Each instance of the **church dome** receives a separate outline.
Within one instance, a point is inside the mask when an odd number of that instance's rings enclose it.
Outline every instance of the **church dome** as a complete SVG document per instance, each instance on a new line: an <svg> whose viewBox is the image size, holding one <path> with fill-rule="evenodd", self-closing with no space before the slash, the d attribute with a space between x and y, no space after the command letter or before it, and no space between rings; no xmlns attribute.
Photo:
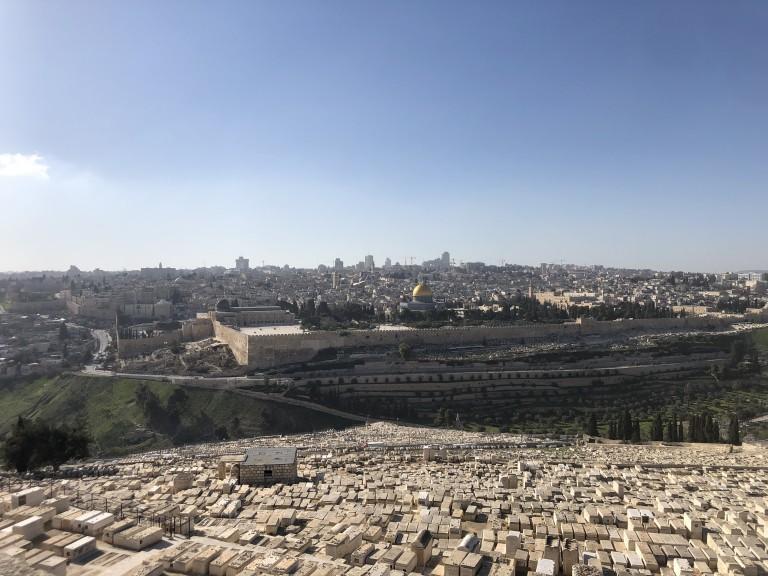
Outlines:
<svg viewBox="0 0 768 576"><path fill-rule="evenodd" d="M426 298L434 296L430 287L423 283L419 283L414 289L412 294L414 299L417 298Z"/></svg>

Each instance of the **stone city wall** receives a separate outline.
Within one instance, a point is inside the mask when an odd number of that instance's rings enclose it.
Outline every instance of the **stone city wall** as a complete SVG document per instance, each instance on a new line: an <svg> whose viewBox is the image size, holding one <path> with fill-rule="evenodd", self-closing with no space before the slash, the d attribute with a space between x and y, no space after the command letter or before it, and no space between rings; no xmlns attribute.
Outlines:
<svg viewBox="0 0 768 576"><path fill-rule="evenodd" d="M182 330L173 330L171 331L163 332L157 335L145 338L120 338L119 334L117 339L118 357L122 359L147 355L159 349L180 344L182 340Z"/></svg>
<svg viewBox="0 0 768 576"><path fill-rule="evenodd" d="M434 345L455 346L505 341L516 341L521 343L562 338L572 338L649 331L657 332L700 329L722 329L730 323L730 319L713 317L690 317L686 318L649 319L603 322L588 320L558 324L536 324L520 326L493 327L487 326L417 330L358 330L327 332L309 332L302 334L258 335L247 336L235 329L214 322L215 336L230 345L238 362L256 368L267 368L292 363L309 361L321 350L332 348L346 349L352 348L397 346L403 342L413 345Z"/></svg>
<svg viewBox="0 0 768 576"><path fill-rule="evenodd" d="M213 337L214 333L213 324L207 319L197 319L183 322L181 329L163 331L157 335L146 338L117 338L118 358L128 358L147 355L161 348L177 345L183 342L198 341Z"/></svg>
<svg viewBox="0 0 768 576"><path fill-rule="evenodd" d="M227 344L230 348L238 364L243 365L251 365L249 357L249 337L245 334L236 329L224 325L217 321L212 323L214 334L217 339Z"/></svg>
<svg viewBox="0 0 768 576"><path fill-rule="evenodd" d="M70 313L77 316L100 320L114 320L116 312L116 307L112 305L103 305L99 303L82 302L78 302L74 300L66 300L66 306Z"/></svg>
<svg viewBox="0 0 768 576"><path fill-rule="evenodd" d="M167 319L171 317L172 313L172 307L170 302L159 302L150 304L142 303L125 303L119 304L118 308L121 314L132 318L155 319Z"/></svg>
<svg viewBox="0 0 768 576"><path fill-rule="evenodd" d="M210 338L214 336L214 331L212 322L206 318L204 319L197 319L185 321L182 324L182 337L185 342L194 341L198 341Z"/></svg>

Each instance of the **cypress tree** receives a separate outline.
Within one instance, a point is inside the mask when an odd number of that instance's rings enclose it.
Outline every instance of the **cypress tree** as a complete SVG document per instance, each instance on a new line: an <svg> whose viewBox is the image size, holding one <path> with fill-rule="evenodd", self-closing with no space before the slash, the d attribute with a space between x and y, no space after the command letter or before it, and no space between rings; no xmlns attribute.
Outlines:
<svg viewBox="0 0 768 576"><path fill-rule="evenodd" d="M703 442L703 434L702 421L701 416L697 414L694 418L694 423L693 442Z"/></svg>
<svg viewBox="0 0 768 576"><path fill-rule="evenodd" d="M626 408L623 415L623 420L622 439L629 442L632 438L633 430L633 423L631 413Z"/></svg>
<svg viewBox="0 0 768 576"><path fill-rule="evenodd" d="M666 424L666 430L665 437L666 441L670 442L674 442L675 432L676 428L672 420L668 420Z"/></svg>
<svg viewBox="0 0 768 576"><path fill-rule="evenodd" d="M737 415L732 413L729 425L729 443L736 446L741 445L739 425L739 421Z"/></svg>
<svg viewBox="0 0 768 576"><path fill-rule="evenodd" d="M697 427L696 436L698 442L707 442L706 423L706 415L697 415Z"/></svg>
<svg viewBox="0 0 768 576"><path fill-rule="evenodd" d="M695 415L689 415L688 418L688 423L687 436L686 440L689 442L695 442L694 438L695 426Z"/></svg>
<svg viewBox="0 0 768 576"><path fill-rule="evenodd" d="M599 436L597 424L597 420L594 411L590 415L587 428L587 434L591 436Z"/></svg>
<svg viewBox="0 0 768 576"><path fill-rule="evenodd" d="M657 412L652 425L651 438L654 441L663 441L663 424L661 414Z"/></svg>
<svg viewBox="0 0 768 576"><path fill-rule="evenodd" d="M640 423L639 419L635 419L632 424L632 436L631 438L633 443L640 443L641 439Z"/></svg>
<svg viewBox="0 0 768 576"><path fill-rule="evenodd" d="M694 415L689 416L688 425L688 442L698 442L698 415Z"/></svg>
<svg viewBox="0 0 768 576"><path fill-rule="evenodd" d="M678 426L677 415L674 411L673 413L670 425L670 429L669 440L672 442L677 442L681 439L678 438Z"/></svg>

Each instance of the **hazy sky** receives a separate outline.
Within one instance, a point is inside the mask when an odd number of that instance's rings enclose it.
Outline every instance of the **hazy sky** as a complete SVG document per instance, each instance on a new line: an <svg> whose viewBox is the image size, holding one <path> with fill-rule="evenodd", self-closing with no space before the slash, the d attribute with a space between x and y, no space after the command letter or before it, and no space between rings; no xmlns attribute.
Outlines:
<svg viewBox="0 0 768 576"><path fill-rule="evenodd" d="M378 260L427 259L449 250L457 261L565 262L713 271L768 267L768 1L565 1L496 2L402 1L144 2L0 0L0 270L79 267L117 269L153 265L184 267L233 263L238 254L259 262L312 266L340 257L354 263L370 252Z"/></svg>

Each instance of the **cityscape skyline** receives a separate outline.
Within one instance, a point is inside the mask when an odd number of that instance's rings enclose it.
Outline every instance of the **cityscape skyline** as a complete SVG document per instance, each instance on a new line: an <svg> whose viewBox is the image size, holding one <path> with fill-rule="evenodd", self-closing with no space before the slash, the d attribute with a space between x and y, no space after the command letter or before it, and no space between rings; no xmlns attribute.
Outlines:
<svg viewBox="0 0 768 576"><path fill-rule="evenodd" d="M767 273L768 269L758 267L723 270L693 270L681 268L664 269L649 267L616 266L599 263L585 263L560 261L554 262L521 262L504 259L494 262L481 259L456 259L449 251L444 251L433 259L410 257L400 260L386 256L380 258L373 254L366 254L358 258L345 259L338 256L312 265L300 266L289 262L279 263L245 257L241 254L234 258L230 258L231 262L221 262L187 265L176 265L172 262L147 262L135 267L113 266L86 268L75 263L59 268L42 268L38 269L0 270L0 275L27 274L39 272L51 272L64 273L73 268L85 273L100 271L112 273L150 269L190 270L220 268L242 272L264 268L281 268L286 267L299 270L323 270L329 271L353 269L358 271L383 270L394 268L425 268L438 271L442 269L464 267L470 264L478 264L501 267L509 266L533 268L550 267L595 268L633 270L647 270L657 272L682 272L692 274L760 274ZM447 254L449 265L445 265Z"/></svg>

